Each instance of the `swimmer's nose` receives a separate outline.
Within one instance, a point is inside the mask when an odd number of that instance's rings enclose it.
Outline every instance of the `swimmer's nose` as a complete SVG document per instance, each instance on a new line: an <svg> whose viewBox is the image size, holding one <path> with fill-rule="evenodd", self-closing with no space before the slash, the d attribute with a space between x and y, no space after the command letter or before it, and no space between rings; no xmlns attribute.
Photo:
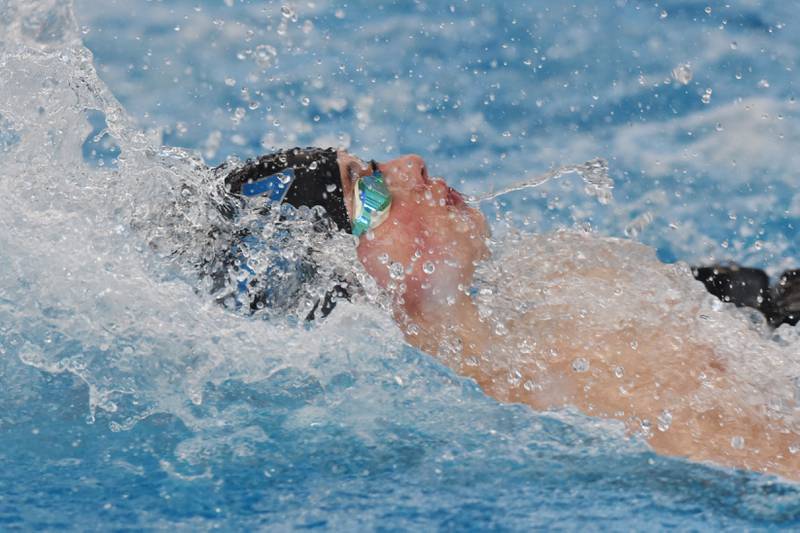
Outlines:
<svg viewBox="0 0 800 533"><path fill-rule="evenodd" d="M416 155L407 155L388 162L386 166L396 170L400 177L409 182L410 185L422 184L426 185L430 183L427 168L423 159Z"/></svg>

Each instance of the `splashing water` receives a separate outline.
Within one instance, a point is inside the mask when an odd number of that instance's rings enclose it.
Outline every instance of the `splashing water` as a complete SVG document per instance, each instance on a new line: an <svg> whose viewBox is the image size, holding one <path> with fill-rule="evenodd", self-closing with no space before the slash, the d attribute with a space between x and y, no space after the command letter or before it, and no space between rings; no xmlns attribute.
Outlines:
<svg viewBox="0 0 800 533"><path fill-rule="evenodd" d="M595 158L582 164L562 166L532 178L516 182L500 190L471 196L466 200L470 203L477 204L491 200L506 194L527 189L533 189L551 181L573 173L577 174L584 180L586 193L596 198L603 205L607 204L613 200L612 192L614 184L608 173L608 162L601 158Z"/></svg>
<svg viewBox="0 0 800 533"><path fill-rule="evenodd" d="M510 516L512 529L574 520L574 505L564 505L563 495L596 503L604 517L652 526L659 519L713 514L722 525L792 520L800 508L800 493L781 484L779 504L774 504L775 482L654 456L615 426L567 413L538 414L524 406L500 404L432 359L405 346L379 292L362 275L348 239L321 242L309 231L310 213L299 213L289 229L296 244L285 252L318 247L328 273L351 272L365 288L365 298L342 306L327 320L310 328L276 317L248 319L215 303L196 268L220 251L208 228L224 233L245 229L268 239L281 230L269 220L227 221L217 210L221 195L214 173L191 151L163 146L158 132L141 131L96 73L92 54L82 45L69 1L0 0L0 229L0 463L0 522L7 526L104 527L252 528L301 526L355 529L392 522L402 529L497 527L496 516ZM761 330L746 315L705 296L683 265L663 266L643 244L569 232L538 236L512 231L491 245L495 258L481 265L476 288L484 316L500 330L531 309L556 315L565 307L577 310L587 335L615 332L633 314L645 325L664 327L675 344L690 339L714 343L737 374L748 377L738 392L754 404L766 404L775 416L792 419L786 378L799 375L797 329ZM473 200L477 203L572 173L580 173L590 194L610 202L612 185L604 160L559 169ZM518 339L518 351L496 364L513 372L538 337ZM265 266L279 260L273 250L251 249L250 259ZM622 273L616 280L600 283L585 273L596 267ZM633 495L645 503L637 519L624 504ZM327 285L307 287L309 297L325 292ZM294 21L275 10L287 32ZM669 431L671 414L656 422ZM536 384L509 382L528 391Z"/></svg>

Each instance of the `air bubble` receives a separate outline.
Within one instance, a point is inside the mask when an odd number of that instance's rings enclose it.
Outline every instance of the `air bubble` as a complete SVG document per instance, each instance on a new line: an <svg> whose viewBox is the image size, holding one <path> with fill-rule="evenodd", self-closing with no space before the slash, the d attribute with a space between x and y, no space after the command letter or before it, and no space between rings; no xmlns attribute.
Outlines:
<svg viewBox="0 0 800 533"><path fill-rule="evenodd" d="M423 271L424 273L429 275L435 272L435 265L432 261L428 261L424 263L423 267Z"/></svg>

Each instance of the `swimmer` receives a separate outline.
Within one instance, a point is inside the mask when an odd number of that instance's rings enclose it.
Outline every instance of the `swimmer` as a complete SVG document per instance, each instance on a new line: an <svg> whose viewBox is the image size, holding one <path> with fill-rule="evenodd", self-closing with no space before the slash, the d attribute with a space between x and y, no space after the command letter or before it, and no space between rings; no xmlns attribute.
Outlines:
<svg viewBox="0 0 800 533"><path fill-rule="evenodd" d="M471 289L477 265L489 257L487 221L480 211L469 205L461 194L440 179L431 178L421 157L407 156L380 163L364 161L342 150L293 149L250 161L237 168L220 167L217 171L230 199L223 209L230 217L243 204L262 200L265 211L278 204L326 208L330 231L351 233L357 237L356 254L365 271L391 296L393 316L409 344L436 357L462 375L473 378L486 393L500 401L525 403L540 411L573 406L587 415L622 421L630 433L642 435L657 453L800 479L800 435L796 429L746 400L740 389L745 386L713 345L695 337L682 340L683 328L693 317L670 316L669 326L651 323L615 304L610 306L621 316L619 329L602 332L587 326L595 317L562 305L534 305L498 331L483 314ZM695 269L693 273L718 297L761 310L773 326L797 322L800 311L800 277L796 271L784 274L775 288L769 288L765 274L731 265ZM547 282L550 292L567 291L573 279L610 285L626 272L565 260L571 276L569 284L558 269ZM354 286L342 280L310 313L329 314L338 300L348 298ZM259 283L238 284L253 312L266 304L249 290ZM661 269L668 281L677 269L653 260L653 268ZM642 246L628 241L616 241L615 246ZM554 240L589 238L563 234ZM239 275L247 262L237 261ZM669 430L654 430L656 424Z"/></svg>

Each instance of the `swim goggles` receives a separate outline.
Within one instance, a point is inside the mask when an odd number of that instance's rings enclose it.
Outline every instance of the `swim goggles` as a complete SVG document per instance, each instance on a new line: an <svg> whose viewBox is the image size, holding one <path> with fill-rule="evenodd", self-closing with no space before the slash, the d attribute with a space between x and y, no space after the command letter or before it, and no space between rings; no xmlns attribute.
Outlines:
<svg viewBox="0 0 800 533"><path fill-rule="evenodd" d="M377 168L374 160L371 164L373 171L371 175L359 178L354 189L354 214L352 226L352 235L359 236L380 226L388 217L392 199L381 172Z"/></svg>

